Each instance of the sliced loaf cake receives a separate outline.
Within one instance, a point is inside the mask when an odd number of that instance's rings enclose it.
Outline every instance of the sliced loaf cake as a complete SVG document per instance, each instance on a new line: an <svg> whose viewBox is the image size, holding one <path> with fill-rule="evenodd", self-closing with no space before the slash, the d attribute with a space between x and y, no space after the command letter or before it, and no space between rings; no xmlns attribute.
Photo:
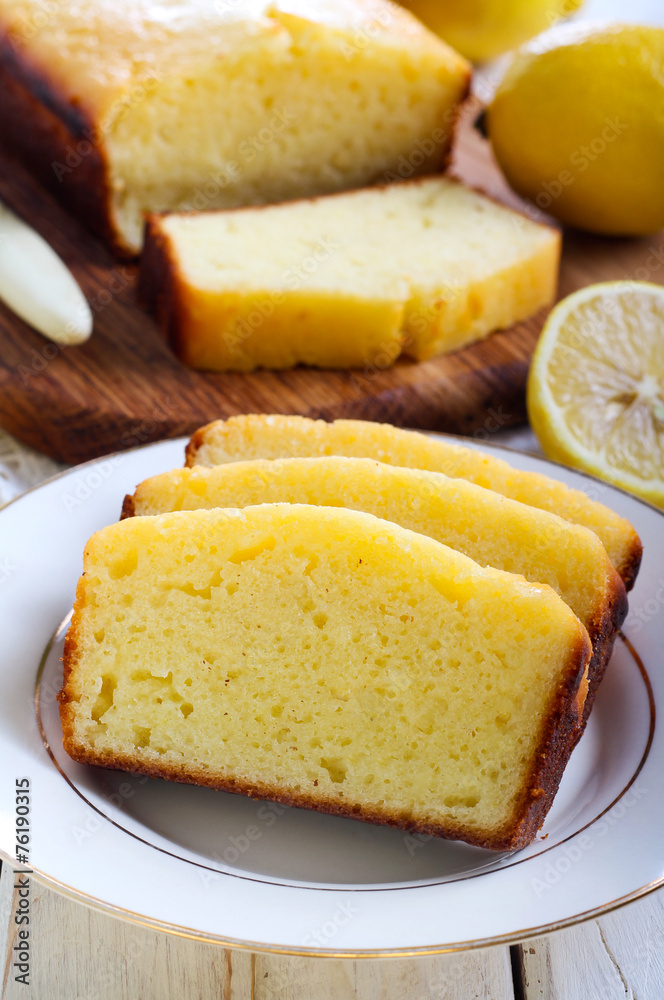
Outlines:
<svg viewBox="0 0 664 1000"><path fill-rule="evenodd" d="M624 585L595 533L552 514L509 499L466 480L451 479L442 474L391 466L370 459L330 457L237 462L219 466L177 469L146 480L124 501L122 517L218 507L245 507L257 504L281 502L351 508L364 511L430 537L467 555L481 565L523 575L529 582L548 584L563 598L588 631L593 647L585 709L588 715L613 648L615 637L628 609Z"/></svg>
<svg viewBox="0 0 664 1000"><path fill-rule="evenodd" d="M237 510L200 510L126 519L99 531L88 543L64 656L64 682L60 704L65 749L77 761L219 788L498 849L518 848L531 841L546 816L578 732L590 647L586 630L553 590L478 564L436 541L359 511L287 504L265 505Z"/></svg>
<svg viewBox="0 0 664 1000"><path fill-rule="evenodd" d="M515 500L556 514L573 523L588 527L598 535L628 590L632 587L640 565L642 545L632 525L609 508L587 495L547 476L513 468L505 461L472 448L423 434L369 421L339 420L329 423L297 416L263 415L243 415L214 422L198 430L192 437L186 449L186 464L208 466L241 460L334 455L369 457L388 464L440 472L452 477L466 479Z"/></svg>
<svg viewBox="0 0 664 1000"><path fill-rule="evenodd" d="M282 369L301 363L321 367L389 367L402 352L419 361L458 348L527 317L555 298L561 238L557 231L534 222L447 177L435 177L258 209L154 216L149 219L140 275L141 295L170 336L176 352L185 363L199 369L249 371L258 367Z"/></svg>
<svg viewBox="0 0 664 1000"><path fill-rule="evenodd" d="M80 218L124 254L135 254L142 244L144 211L197 210L278 201L359 186L384 179L385 175L410 176L439 170L447 158L460 102L469 88L470 65L399 6L384 0L187 0L57 0L0 0L0 137Z"/></svg>

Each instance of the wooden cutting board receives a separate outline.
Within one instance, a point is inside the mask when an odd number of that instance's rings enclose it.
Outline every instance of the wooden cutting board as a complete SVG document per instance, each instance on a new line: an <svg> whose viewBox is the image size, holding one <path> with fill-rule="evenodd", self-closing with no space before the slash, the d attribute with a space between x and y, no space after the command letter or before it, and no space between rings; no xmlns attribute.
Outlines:
<svg viewBox="0 0 664 1000"><path fill-rule="evenodd" d="M497 430L525 420L524 390L529 360L544 318L544 314L453 354L424 363L404 361L387 370L336 372L300 368L284 372L210 374L191 371L177 362L154 323L136 304L136 267L120 263L68 215L8 154L0 152L0 197L48 240L76 275L95 313L95 330L90 340L82 346L62 349L41 337L0 304L0 424L22 441L58 460L73 464L157 439L188 434L207 421L244 412L294 413L330 419L343 416L391 422L398 425L468 434L482 440ZM576 234L566 234L560 286L561 296L594 281L633 277L664 282L664 235L641 241L602 240ZM518 207L518 200L508 190L481 135L467 125L460 134L454 169L459 177Z"/></svg>

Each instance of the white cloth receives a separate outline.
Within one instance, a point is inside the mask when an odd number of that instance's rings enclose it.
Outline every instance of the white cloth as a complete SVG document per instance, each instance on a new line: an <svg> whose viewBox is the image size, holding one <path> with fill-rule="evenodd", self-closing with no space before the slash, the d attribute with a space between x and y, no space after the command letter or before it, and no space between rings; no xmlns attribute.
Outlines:
<svg viewBox="0 0 664 1000"><path fill-rule="evenodd" d="M4 431L0 429L0 507L29 488L41 482L65 468L65 466L25 446Z"/></svg>

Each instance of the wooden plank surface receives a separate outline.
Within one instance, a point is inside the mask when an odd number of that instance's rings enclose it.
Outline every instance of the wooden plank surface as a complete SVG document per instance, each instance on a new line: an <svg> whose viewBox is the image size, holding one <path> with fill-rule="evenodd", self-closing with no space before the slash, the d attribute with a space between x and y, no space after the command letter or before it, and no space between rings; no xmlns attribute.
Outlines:
<svg viewBox="0 0 664 1000"><path fill-rule="evenodd" d="M16 982L12 971L15 936L14 916L16 900L12 887L12 870L5 864L0 882L0 941L4 941L2 1000L231 1000L449 1000L514 1000L509 951L504 947L418 960L348 961L293 958L285 956L258 955L189 940L129 924L86 907L32 881L32 960L29 986Z"/></svg>
<svg viewBox="0 0 664 1000"><path fill-rule="evenodd" d="M0 936L3 958L2 1000L214 1000L661 1000L664 995L664 890L605 917L545 937L528 941L512 949L497 947L474 952L408 960L346 961L296 958L227 950L220 946L193 941L128 924L79 904L32 881L32 954L29 986L14 980L15 908L12 869L5 863L0 881Z"/></svg>
<svg viewBox="0 0 664 1000"><path fill-rule="evenodd" d="M522 988L524 1000L661 1000L664 995L664 890L605 917L525 944L519 949L520 981L516 986Z"/></svg>
<svg viewBox="0 0 664 1000"><path fill-rule="evenodd" d="M492 431L524 421L524 380L544 314L454 354L418 364L406 360L386 369L380 361L372 367L348 373L300 368L285 372L207 374L186 369L176 360L154 324L136 304L136 268L116 261L7 155L0 153L0 197L41 232L73 270L93 308L96 328L90 341L80 347L61 349L39 336L0 304L0 424L25 443L63 462L74 463L153 440L186 434L213 418L244 412L283 412L330 418L341 416L389 421L400 425L483 436ZM664 239L613 241L566 234L561 277L561 295L593 281L647 275L653 281L663 281ZM491 158L487 143L469 125L462 133L454 170L459 176L501 198L514 202Z"/></svg>

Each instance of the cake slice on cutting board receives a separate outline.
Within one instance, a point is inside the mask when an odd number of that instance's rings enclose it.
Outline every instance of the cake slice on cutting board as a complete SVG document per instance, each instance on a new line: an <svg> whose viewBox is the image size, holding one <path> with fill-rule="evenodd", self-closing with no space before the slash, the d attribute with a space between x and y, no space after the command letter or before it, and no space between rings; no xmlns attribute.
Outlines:
<svg viewBox="0 0 664 1000"><path fill-rule="evenodd" d="M498 849L517 848L531 842L546 816L579 731L591 646L585 629L553 589L476 563L439 542L361 511L301 505L266 504L241 510L199 510L125 519L98 532L88 543L64 655L64 682L60 703L65 750L78 761L213 787Z"/></svg>
<svg viewBox="0 0 664 1000"><path fill-rule="evenodd" d="M248 371L258 368L282 369L302 364L325 368L387 369L402 354L421 361L454 350L522 320L554 300L560 255L560 233L533 221L450 178L440 176L271 206L230 211L150 216L140 274L140 295L168 335L180 360L196 369Z"/></svg>
<svg viewBox="0 0 664 1000"><path fill-rule="evenodd" d="M122 254L136 254L142 245L144 212L225 207L283 200L355 187L385 179L386 174L409 176L440 170L447 160L459 106L469 90L470 65L403 8L384 0L235 0L229 2L148 0L61 0L44 11L44 0L0 0L0 137L78 217Z"/></svg>

